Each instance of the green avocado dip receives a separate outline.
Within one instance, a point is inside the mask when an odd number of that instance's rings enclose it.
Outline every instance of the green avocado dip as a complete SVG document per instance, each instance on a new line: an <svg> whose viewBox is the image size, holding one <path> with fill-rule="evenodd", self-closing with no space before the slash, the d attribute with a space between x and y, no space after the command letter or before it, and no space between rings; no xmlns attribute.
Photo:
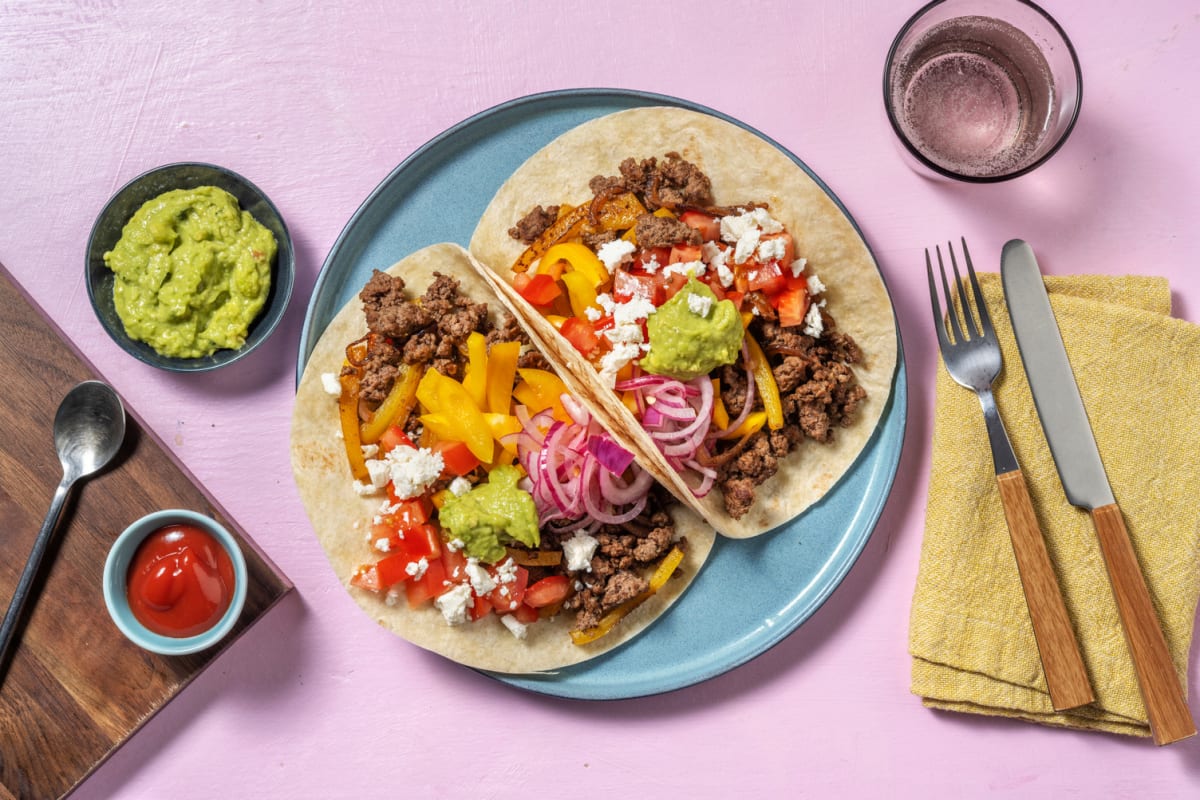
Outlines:
<svg viewBox="0 0 1200 800"><path fill-rule="evenodd" d="M711 288L692 277L679 292L649 316L646 323L650 350L640 361L641 368L648 372L687 381L710 372L717 367L735 362L740 354L743 338L742 321L735 305L727 300L718 301Z"/></svg>
<svg viewBox="0 0 1200 800"><path fill-rule="evenodd" d="M200 358L225 348L238 349L243 345L251 323L260 312L269 293L271 264L278 246L272 233L239 207L236 197L215 186L167 191L142 205L123 229L122 236L112 250L104 254L105 263L115 274L113 297L116 310L129 337L146 343L163 356L178 358Z"/></svg>
<svg viewBox="0 0 1200 800"><path fill-rule="evenodd" d="M458 539L462 541L467 555L485 563L495 563L507 556L502 538L514 540L530 547L538 547L540 540L536 509L531 495L516 486L521 474L514 466L501 466L491 472L487 483L477 485L460 496L449 495L439 513L440 524L448 531L451 540Z"/></svg>

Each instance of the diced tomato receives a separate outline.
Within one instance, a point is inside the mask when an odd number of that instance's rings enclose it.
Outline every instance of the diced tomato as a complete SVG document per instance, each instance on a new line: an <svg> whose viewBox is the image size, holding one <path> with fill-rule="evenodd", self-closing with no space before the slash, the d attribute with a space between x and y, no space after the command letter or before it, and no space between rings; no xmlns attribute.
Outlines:
<svg viewBox="0 0 1200 800"><path fill-rule="evenodd" d="M569 317L563 323L560 330L563 335L580 353L586 357L591 355L599 344L599 338L591 323L578 317Z"/></svg>
<svg viewBox="0 0 1200 800"><path fill-rule="evenodd" d="M688 276L677 273L663 276L660 279L664 298L663 302L669 301L687 284Z"/></svg>
<svg viewBox="0 0 1200 800"><path fill-rule="evenodd" d="M476 595L473 598L473 604L468 613L470 620L475 621L485 616L493 610L493 605L487 597Z"/></svg>
<svg viewBox="0 0 1200 800"><path fill-rule="evenodd" d="M548 306L556 299L562 295L562 289L551 275L539 273L533 276L525 286L517 289L520 295L527 301L536 306Z"/></svg>
<svg viewBox="0 0 1200 800"><path fill-rule="evenodd" d="M697 245L689 245L677 244L672 247L669 258L669 264L682 263L688 263L701 260L701 248Z"/></svg>
<svg viewBox="0 0 1200 800"><path fill-rule="evenodd" d="M530 624L538 621L539 617L538 610L526 604L522 603L512 612L518 621L524 624Z"/></svg>
<svg viewBox="0 0 1200 800"><path fill-rule="evenodd" d="M607 315L598 320L593 326L594 330L598 333L614 326L615 324L615 319L612 315Z"/></svg>
<svg viewBox="0 0 1200 800"><path fill-rule="evenodd" d="M515 580L508 583L500 583L497 579L497 586L489 594L489 598L496 609L503 613L513 609L513 604L520 606L524 601L526 594L529 574L527 569L517 566Z"/></svg>
<svg viewBox="0 0 1200 800"><path fill-rule="evenodd" d="M407 571L408 565L413 562L404 554L397 553L383 557L375 566L380 585L386 589L411 577Z"/></svg>
<svg viewBox="0 0 1200 800"><path fill-rule="evenodd" d="M388 492L389 504L396 509L386 517L386 521L399 530L404 530L424 524L428 521L432 512L432 503L429 497L423 495L414 498L400 499L395 494L393 484L389 482L387 488Z"/></svg>
<svg viewBox="0 0 1200 800"><path fill-rule="evenodd" d="M570 595L571 587L570 580L564 575L553 575L541 579L527 588L524 603L534 608L538 608L561 602Z"/></svg>
<svg viewBox="0 0 1200 800"><path fill-rule="evenodd" d="M516 272L513 277L513 287L520 293L528 286L532 279L533 275L528 272Z"/></svg>
<svg viewBox="0 0 1200 800"><path fill-rule="evenodd" d="M466 443L451 441L440 441L435 443L432 449L435 453L440 453L443 459L444 466L443 473L458 476L463 476L472 472L480 463L479 459L473 454Z"/></svg>
<svg viewBox="0 0 1200 800"><path fill-rule="evenodd" d="M414 446L411 440L399 425L393 425L382 434L378 442L379 449L382 453L386 453L398 446L405 446L412 447Z"/></svg>
<svg viewBox="0 0 1200 800"><path fill-rule="evenodd" d="M688 210L680 213L679 220L690 227L698 230L705 241L717 241L720 237L720 220L711 215L697 210Z"/></svg>
<svg viewBox="0 0 1200 800"><path fill-rule="evenodd" d="M740 312L742 304L744 297L744 292L740 291L727 291L724 298L731 301Z"/></svg>
<svg viewBox="0 0 1200 800"><path fill-rule="evenodd" d="M659 265L667 265L670 254L670 247L658 247L656 248L647 248L639 250L634 257L634 265L639 268L644 268L647 263L655 262Z"/></svg>
<svg viewBox="0 0 1200 800"><path fill-rule="evenodd" d="M627 302L636 296L642 296L648 299L657 307L665 301L661 279L655 275L640 273L636 274L618 270L614 275L613 299L619 303Z"/></svg>
<svg viewBox="0 0 1200 800"><path fill-rule="evenodd" d="M786 279L778 261L770 261L763 264L753 263L745 271L747 290L753 291L757 290L769 296L777 293L786 288Z"/></svg>
<svg viewBox="0 0 1200 800"><path fill-rule="evenodd" d="M382 585L375 565L362 565L355 571L350 580L350 584L358 588L377 592L382 591L384 587Z"/></svg>
<svg viewBox="0 0 1200 800"><path fill-rule="evenodd" d="M412 578L404 584L408 603L411 608L419 607L445 591L445 571L440 560L429 561L425 574L420 578Z"/></svg>
<svg viewBox="0 0 1200 800"><path fill-rule="evenodd" d="M438 560L441 556L443 550L437 526L432 524L423 524L401 531L397 531L389 540L389 552L394 552L402 555L409 561L415 562L425 558L430 561Z"/></svg>
<svg viewBox="0 0 1200 800"><path fill-rule="evenodd" d="M799 288L789 288L781 292L771 300L778 313L780 326L785 327L802 325L808 312L810 298L806 286Z"/></svg>
<svg viewBox="0 0 1200 800"><path fill-rule="evenodd" d="M461 549L453 550L448 546L442 548L441 562L446 580L452 583L464 583L470 580L466 572L467 559Z"/></svg>

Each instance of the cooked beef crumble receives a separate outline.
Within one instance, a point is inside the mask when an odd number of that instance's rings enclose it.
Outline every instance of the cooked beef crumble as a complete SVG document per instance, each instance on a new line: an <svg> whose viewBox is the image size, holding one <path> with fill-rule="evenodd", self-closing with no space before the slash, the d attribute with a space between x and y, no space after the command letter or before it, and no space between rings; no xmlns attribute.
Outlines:
<svg viewBox="0 0 1200 800"><path fill-rule="evenodd" d="M508 232L511 237L527 244L534 242L540 235L556 221L560 206L555 205L544 208L539 205L534 208L513 227Z"/></svg>
<svg viewBox="0 0 1200 800"><path fill-rule="evenodd" d="M466 363L466 340L472 332L484 333L489 344L501 341L520 341L523 347L518 365L549 370L550 364L532 345L522 326L510 315L505 314L498 325L492 324L486 303L475 303L462 294L457 279L438 273L423 296L415 302L408 299L403 279L376 270L360 294L370 334L360 387L362 399L370 406L383 402L404 365L436 369L451 377L460 378ZM551 574L566 574L579 589L562 606L575 614L574 629L593 628L607 612L645 590L649 584L643 574L671 548L675 534L673 519L663 510L664 496L656 486L643 514L622 526L605 526L596 536L599 544L586 572L567 572L565 561L557 568L530 567L530 582ZM542 536L542 549L561 550L561 541L574 535L545 530ZM422 429L416 408L402 426L415 441Z"/></svg>

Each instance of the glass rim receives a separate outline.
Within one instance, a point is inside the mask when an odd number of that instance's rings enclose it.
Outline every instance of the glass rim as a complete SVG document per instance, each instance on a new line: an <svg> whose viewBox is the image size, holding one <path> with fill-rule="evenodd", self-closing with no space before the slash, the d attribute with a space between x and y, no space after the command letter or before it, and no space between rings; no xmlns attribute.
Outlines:
<svg viewBox="0 0 1200 800"><path fill-rule="evenodd" d="M953 0L932 0L912 14L893 39L886 56L883 73L883 96L885 110L890 124L896 136L910 154L924 167L944 177L968 183L996 183L1014 179L1032 171L1047 161L1060 149L1070 136L1080 115L1083 91L1082 72L1076 51L1065 31L1051 15L1031 0L1009 0L1015 3L1026 6L1044 18L1062 39L1074 68L1076 100L1069 120L1055 143L1036 160L1018 170L994 176L969 176L945 168L933 162L922 153L903 132L891 101L890 78L900 44L906 35L922 17L935 8Z"/></svg>

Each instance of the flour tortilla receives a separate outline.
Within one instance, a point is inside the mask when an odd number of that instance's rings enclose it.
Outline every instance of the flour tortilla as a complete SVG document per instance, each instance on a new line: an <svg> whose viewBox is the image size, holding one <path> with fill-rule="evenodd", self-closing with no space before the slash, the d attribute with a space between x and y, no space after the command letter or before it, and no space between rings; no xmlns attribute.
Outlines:
<svg viewBox="0 0 1200 800"><path fill-rule="evenodd" d="M470 252L489 269L488 280L531 329L539 343L580 386L571 387L611 429L627 430L640 458L679 499L693 507L722 534L734 538L754 537L791 520L825 495L852 466L871 438L889 398L897 365L898 329L887 289L871 253L850 220L808 173L772 144L742 128L706 114L676 108L652 107L628 110L589 121L565 133L529 158L501 187L485 211L470 241ZM718 206L766 200L772 216L782 222L794 238L797 256L808 259L808 269L825 283L828 309L840 330L853 336L865 359L853 369L868 395L851 427L836 429L832 444L807 440L781 462L778 474L759 487L755 506L737 521L728 515L717 490L697 501L629 410L598 379L593 367L511 288L512 265L526 248L506 231L536 204L579 204L591 198L587 183L594 175L616 175L622 159L663 155L674 150L708 174Z"/></svg>
<svg viewBox="0 0 1200 800"><path fill-rule="evenodd" d="M340 372L346 345L367 333L360 301L356 297L335 316L314 348L298 388L292 422L291 443L292 465L297 488L316 534L334 570L356 602L381 625L416 645L471 667L503 673L532 673L557 669L586 660L610 650L641 633L679 597L698 572L713 545L714 533L696 514L676 504L672 509L677 530L687 537L686 556L675 577L597 642L584 646L573 645L568 633L575 614L571 612L528 626L526 640L517 640L493 613L479 621L451 627L433 606L410 610L404 599L390 607L377 594L348 585L357 566L378 559L366 535L383 497L362 498L354 491L340 432L336 398L323 391L321 374ZM404 278L410 296L419 297L433 280L435 271L458 278L464 294L477 301L488 301L493 320L504 311L462 247L440 243L414 253L387 270Z"/></svg>

